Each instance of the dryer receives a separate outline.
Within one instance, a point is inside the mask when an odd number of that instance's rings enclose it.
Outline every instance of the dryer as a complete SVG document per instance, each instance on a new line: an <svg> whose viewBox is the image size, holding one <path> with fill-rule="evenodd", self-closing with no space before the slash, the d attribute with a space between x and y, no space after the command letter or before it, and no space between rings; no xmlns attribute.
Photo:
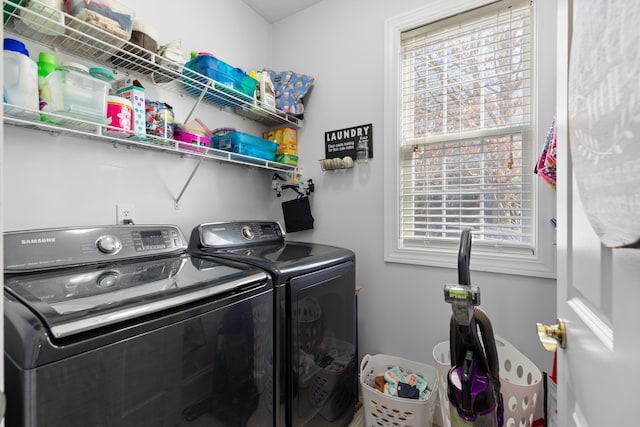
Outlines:
<svg viewBox="0 0 640 427"><path fill-rule="evenodd" d="M276 425L296 427L327 426L347 426L352 419L357 398L355 278L355 254L348 249L322 244L291 241L285 238L285 233L279 223L268 221L233 221L201 224L192 230L189 247L191 253L212 259L226 259L257 267L267 272L274 283L275 343L274 363Z"/></svg>

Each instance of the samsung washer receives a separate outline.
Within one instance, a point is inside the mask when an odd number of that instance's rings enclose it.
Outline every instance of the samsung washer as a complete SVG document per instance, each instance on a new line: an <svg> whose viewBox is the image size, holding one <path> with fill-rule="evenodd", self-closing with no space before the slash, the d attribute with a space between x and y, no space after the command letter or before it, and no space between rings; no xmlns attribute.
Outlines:
<svg viewBox="0 0 640 427"><path fill-rule="evenodd" d="M274 426L273 391L273 372L266 361L273 359L273 290L271 278L263 270L240 263L216 261L189 255L185 238L177 227L168 225L79 227L11 232L4 235L5 373L7 400L6 427L168 426Z"/></svg>

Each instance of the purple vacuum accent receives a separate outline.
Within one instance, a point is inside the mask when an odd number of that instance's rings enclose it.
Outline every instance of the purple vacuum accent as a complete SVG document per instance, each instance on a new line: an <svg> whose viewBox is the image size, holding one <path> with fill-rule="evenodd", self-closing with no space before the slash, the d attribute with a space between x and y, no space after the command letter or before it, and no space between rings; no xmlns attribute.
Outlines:
<svg viewBox="0 0 640 427"><path fill-rule="evenodd" d="M495 403L487 407L484 403L487 402L486 395L490 390L490 380L486 374L477 368L474 362L472 353L468 352L466 356L464 365L452 368L449 374L449 383L453 390L455 401L450 398L450 404L454 405L458 410L459 415L467 421L474 421L479 417L483 416L490 413L495 410Z"/></svg>

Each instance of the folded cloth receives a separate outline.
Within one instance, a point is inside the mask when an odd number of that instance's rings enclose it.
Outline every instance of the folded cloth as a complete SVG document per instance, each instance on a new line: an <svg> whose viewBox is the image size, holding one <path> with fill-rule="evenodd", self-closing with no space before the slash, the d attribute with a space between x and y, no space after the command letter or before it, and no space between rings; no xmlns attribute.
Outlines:
<svg viewBox="0 0 640 427"><path fill-rule="evenodd" d="M414 399L419 399L420 393L417 387L401 382L397 386L398 397Z"/></svg>
<svg viewBox="0 0 640 427"><path fill-rule="evenodd" d="M413 373L407 373L398 366L394 366L385 372L384 377L386 383L384 386L384 393L391 396L398 397L407 397L412 395L415 393L420 400L424 400L429 396L431 389L426 381L421 377ZM415 387L415 392L411 389Z"/></svg>

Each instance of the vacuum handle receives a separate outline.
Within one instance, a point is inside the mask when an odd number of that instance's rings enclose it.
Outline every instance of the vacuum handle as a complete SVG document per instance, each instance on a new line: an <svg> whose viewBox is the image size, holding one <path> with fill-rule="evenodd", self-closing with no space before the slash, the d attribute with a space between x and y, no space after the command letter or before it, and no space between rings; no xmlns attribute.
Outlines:
<svg viewBox="0 0 640 427"><path fill-rule="evenodd" d="M462 229L458 254L458 282L460 285L471 286L469 267L470 263L471 248L472 238L470 229Z"/></svg>
<svg viewBox="0 0 640 427"><path fill-rule="evenodd" d="M463 366L462 381L462 409L465 413L469 414L473 413L471 393L472 393L472 372L474 367L473 352L469 350L466 353Z"/></svg>

